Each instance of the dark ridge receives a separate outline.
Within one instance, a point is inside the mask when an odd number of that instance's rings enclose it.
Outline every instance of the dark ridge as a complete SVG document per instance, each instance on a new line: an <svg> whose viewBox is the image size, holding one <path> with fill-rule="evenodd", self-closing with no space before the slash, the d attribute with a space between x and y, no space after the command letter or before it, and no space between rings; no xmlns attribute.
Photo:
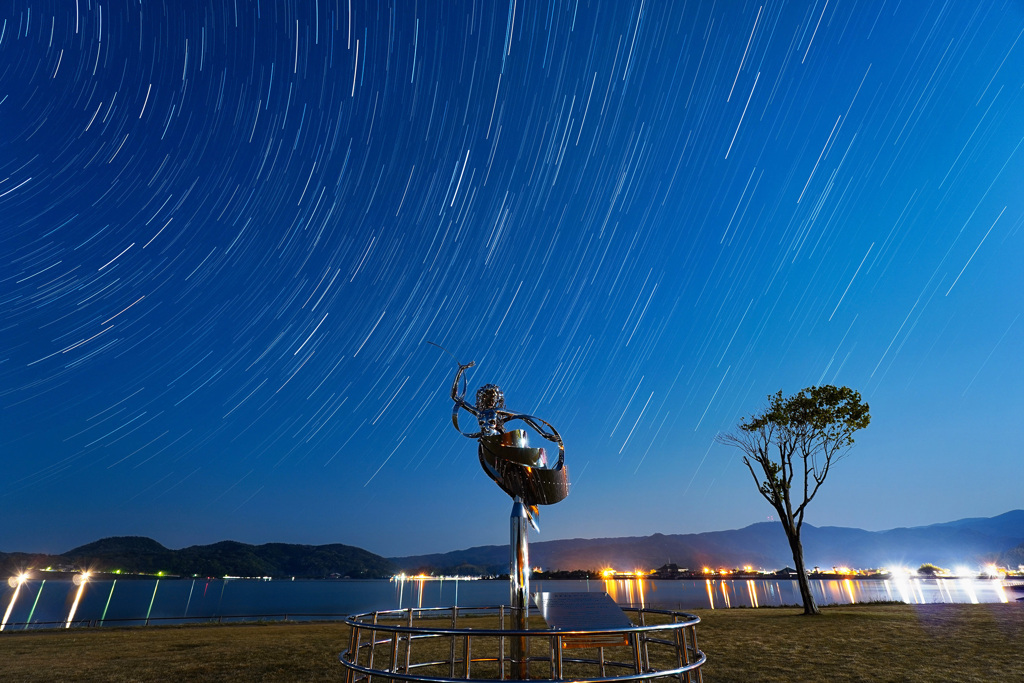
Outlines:
<svg viewBox="0 0 1024 683"><path fill-rule="evenodd" d="M387 559L357 547L340 544L310 545L279 543L252 545L229 540L172 550L147 537L127 536L104 538L57 555L25 553L0 553L0 567L10 575L28 567L52 567L69 571L94 570L163 575L378 578L388 576L399 570L471 574L501 574L508 571L507 545L481 546L449 552ZM926 563L950 567L964 563L996 562L1013 568L1024 563L1024 510L1016 510L990 518L973 518L924 526L874 532L853 528L804 526L803 538L808 566L826 569L840 565L868 568L900 566L917 567ZM550 571L651 568L671 564L690 569L751 566L773 570L793 562L779 523L761 522L741 529L693 534L659 534L636 537L534 541L530 547L532 564Z"/></svg>
<svg viewBox="0 0 1024 683"><path fill-rule="evenodd" d="M120 571L135 574L157 574L185 576L218 576L325 578L377 578L391 576L396 568L389 560L360 548L339 544L332 544L316 546L280 543L253 545L232 541L224 541L208 545L192 546L178 550L169 549L152 539L144 537L109 537L75 548L60 555L49 555L22 553L0 554L0 563L10 574L26 567L51 567L72 571L87 569L101 571Z"/></svg>
<svg viewBox="0 0 1024 683"><path fill-rule="evenodd" d="M1014 567L1024 562L1024 521L1024 511L1016 510L991 518L973 518L926 526L873 532L854 528L804 526L803 539L808 566L826 569L842 565L863 568L906 566L915 568L926 562L951 567L959 564L989 562L1014 552L1004 564ZM751 565L756 568L774 569L793 563L780 523L762 522L741 529L693 534L656 534L644 537L578 539L532 542L530 546L531 563L547 570L599 570L607 566L623 570L658 567L669 563L690 569L699 569L705 566L736 568ZM432 570L447 571L453 568L475 568L478 573L503 573L508 571L508 548L504 545L475 547L446 553L390 558L404 571Z"/></svg>

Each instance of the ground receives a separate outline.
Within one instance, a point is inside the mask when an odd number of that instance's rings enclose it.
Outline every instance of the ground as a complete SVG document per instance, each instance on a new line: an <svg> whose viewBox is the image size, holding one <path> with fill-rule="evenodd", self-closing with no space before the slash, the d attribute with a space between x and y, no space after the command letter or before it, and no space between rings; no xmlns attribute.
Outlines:
<svg viewBox="0 0 1024 683"><path fill-rule="evenodd" d="M704 671L706 682L785 681L791 683L829 681L1024 681L1024 603L969 605L862 605L827 607L819 617L806 617L791 608L700 610L699 644L709 658ZM347 646L348 628L336 622L81 629L30 632L6 631L0 635L0 681L292 681L343 680L344 671L337 654Z"/></svg>

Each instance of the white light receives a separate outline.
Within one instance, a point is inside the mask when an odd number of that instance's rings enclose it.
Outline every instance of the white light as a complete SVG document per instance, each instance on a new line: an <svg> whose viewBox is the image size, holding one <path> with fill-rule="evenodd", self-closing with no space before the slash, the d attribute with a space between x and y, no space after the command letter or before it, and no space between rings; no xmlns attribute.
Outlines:
<svg viewBox="0 0 1024 683"><path fill-rule="evenodd" d="M15 588L15 591L7 609L0 624L0 631L4 630L12 612L15 602L19 595L21 586L27 581L28 574L23 572L19 576L9 578L8 582L10 586Z"/></svg>

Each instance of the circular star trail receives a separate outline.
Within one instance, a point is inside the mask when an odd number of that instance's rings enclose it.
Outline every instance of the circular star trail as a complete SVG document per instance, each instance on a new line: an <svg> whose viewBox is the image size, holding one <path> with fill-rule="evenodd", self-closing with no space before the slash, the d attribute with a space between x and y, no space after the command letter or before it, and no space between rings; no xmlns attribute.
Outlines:
<svg viewBox="0 0 1024 683"><path fill-rule="evenodd" d="M0 347L2 550L62 550L107 535L147 534L172 547L221 540L349 543L391 556L503 541L507 499L480 471L473 446L448 423L454 360L475 361L470 384L499 383L512 410L548 419L564 436L574 495L544 515L542 538L679 533L740 526L769 515L735 454L712 442L775 392L828 383L852 386L872 405L873 421L810 511L808 522L881 528L1000 513L1018 505L1019 460L1024 292L1024 11L1018 3L485 2L211 1L64 0L8 3L0 13Z"/></svg>

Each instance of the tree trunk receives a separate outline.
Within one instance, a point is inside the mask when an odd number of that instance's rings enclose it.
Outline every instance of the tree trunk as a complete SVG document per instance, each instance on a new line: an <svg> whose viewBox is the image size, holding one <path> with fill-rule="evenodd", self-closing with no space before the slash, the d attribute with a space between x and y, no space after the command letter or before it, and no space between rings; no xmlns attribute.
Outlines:
<svg viewBox="0 0 1024 683"><path fill-rule="evenodd" d="M798 576L799 587L805 615L816 615L820 613L810 588L809 579L805 568L804 561L802 544L798 532L788 527L784 527L792 550L795 566Z"/></svg>

